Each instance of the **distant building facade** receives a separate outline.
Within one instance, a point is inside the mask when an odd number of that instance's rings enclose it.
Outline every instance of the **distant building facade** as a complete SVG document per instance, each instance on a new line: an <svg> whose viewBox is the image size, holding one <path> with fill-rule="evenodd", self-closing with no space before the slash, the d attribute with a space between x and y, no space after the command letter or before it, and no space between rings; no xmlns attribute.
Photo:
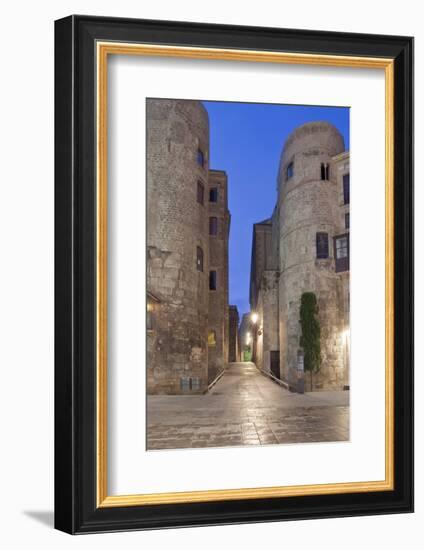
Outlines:
<svg viewBox="0 0 424 550"><path fill-rule="evenodd" d="M313 122L299 127L289 136L282 151L278 177L278 197L272 217L254 225L253 232L250 295L251 308L259 315L254 335L254 358L259 368L281 379L291 388L295 388L298 377L298 354L300 347L300 300L303 292L313 292L317 295L321 333L321 368L312 378L312 389L317 390L342 389L349 386L349 265L350 197L349 152L345 151L343 138L335 127L325 122ZM305 372L305 388L311 388L310 374Z"/></svg>
<svg viewBox="0 0 424 550"><path fill-rule="evenodd" d="M253 348L252 325L250 315L249 313L246 313L242 316L239 328L240 355L240 361L251 361L252 357Z"/></svg>
<svg viewBox="0 0 424 550"><path fill-rule="evenodd" d="M236 362L240 361L240 349L239 334L238 330L239 326L239 315L238 311L237 306L233 305L229 305L229 353L228 362Z"/></svg>
<svg viewBox="0 0 424 550"><path fill-rule="evenodd" d="M272 218L260 222L254 224L252 246L252 262L250 288L250 300L251 308L257 315L257 321L252 328L253 348L253 358L260 369L270 372L279 379L279 342L278 311L278 283L279 279L278 260L278 241ZM266 320L266 329L264 326Z"/></svg>
<svg viewBox="0 0 424 550"><path fill-rule="evenodd" d="M212 382L225 367L228 361L229 345L229 301L228 290L229 286L228 263L228 248L230 225L230 215L228 209L227 175L224 171L209 170L209 178L207 207L209 218L208 224L209 230L209 288L208 345L208 383Z"/></svg>
<svg viewBox="0 0 424 550"><path fill-rule="evenodd" d="M147 131L147 391L151 394L203 393L214 378L225 367L228 360L229 319L228 298L228 242L230 219L227 203L227 178L225 172L209 170L209 124L207 112L199 101L148 99L146 109Z"/></svg>

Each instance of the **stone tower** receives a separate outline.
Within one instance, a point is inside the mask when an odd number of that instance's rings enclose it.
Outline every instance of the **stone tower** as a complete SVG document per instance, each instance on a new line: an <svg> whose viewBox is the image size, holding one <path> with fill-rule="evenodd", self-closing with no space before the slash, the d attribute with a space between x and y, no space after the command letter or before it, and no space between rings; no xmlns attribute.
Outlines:
<svg viewBox="0 0 424 550"><path fill-rule="evenodd" d="M207 112L199 101L148 99L146 103L147 137L147 288L148 292L147 317L147 383L148 393L166 393L173 394L190 392L201 393L208 387L208 348L207 344L209 285L209 220L206 195L208 191L209 125Z"/></svg>
<svg viewBox="0 0 424 550"><path fill-rule="evenodd" d="M342 389L345 382L345 352L343 344L343 334L345 327L342 280L335 268L335 238L340 232L340 190L331 159L344 151L344 141L337 129L327 122L312 122L297 128L286 141L281 157L278 179L279 257L279 306L280 368L281 378L291 386L296 384L299 343L301 332L299 320L300 299L303 292L314 292L318 300L321 335L321 370L313 376L313 389ZM305 375L305 389L310 390L310 377Z"/></svg>

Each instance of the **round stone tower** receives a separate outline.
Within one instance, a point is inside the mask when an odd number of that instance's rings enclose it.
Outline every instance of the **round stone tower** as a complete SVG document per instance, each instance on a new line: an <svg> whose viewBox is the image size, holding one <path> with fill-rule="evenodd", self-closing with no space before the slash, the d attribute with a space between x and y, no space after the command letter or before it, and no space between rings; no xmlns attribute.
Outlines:
<svg viewBox="0 0 424 550"><path fill-rule="evenodd" d="M149 99L146 103L147 138L147 284L148 296L147 377L148 393L200 393L207 388L207 358L208 276L209 272L207 203L209 144L209 125L207 112L199 101Z"/></svg>
<svg viewBox="0 0 424 550"><path fill-rule="evenodd" d="M321 336L321 369L312 378L313 390L342 388L344 381L344 351L343 347L342 292L340 277L335 270L333 239L339 230L340 209L340 194L331 164L331 158L344 151L344 140L336 128L327 122L312 122L299 127L289 137L282 152L278 180L278 198L280 229L280 301L279 306L280 328L280 353L281 377L295 387L298 375L298 355L301 332L300 321L300 300L303 292L314 292L318 301ZM305 390L311 390L310 373L305 373Z"/></svg>

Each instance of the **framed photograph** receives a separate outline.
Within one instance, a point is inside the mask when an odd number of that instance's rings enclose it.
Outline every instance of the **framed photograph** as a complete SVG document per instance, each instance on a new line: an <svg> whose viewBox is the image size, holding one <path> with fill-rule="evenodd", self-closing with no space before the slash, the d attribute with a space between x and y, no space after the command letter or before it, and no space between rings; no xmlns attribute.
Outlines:
<svg viewBox="0 0 424 550"><path fill-rule="evenodd" d="M404 37L77 16L70 16L55 23L55 526L71 534L110 531L408 512L413 511L413 116L413 38Z"/></svg>

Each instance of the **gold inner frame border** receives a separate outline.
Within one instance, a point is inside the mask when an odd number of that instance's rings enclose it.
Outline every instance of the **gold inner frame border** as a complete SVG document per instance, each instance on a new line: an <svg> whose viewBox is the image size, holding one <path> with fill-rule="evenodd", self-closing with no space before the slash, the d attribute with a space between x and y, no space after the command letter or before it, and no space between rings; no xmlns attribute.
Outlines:
<svg viewBox="0 0 424 550"><path fill-rule="evenodd" d="M97 135L96 164L97 168L96 183L97 196L96 213L97 217L96 228L97 236L96 273L97 277L96 314L97 325L96 344L96 378L97 382L96 439L97 507L112 507L201 502L265 498L275 498L314 495L359 493L394 490L394 484L394 174L394 60L390 58L380 58L243 50L97 41L96 46L97 80L96 99L97 103L96 124ZM199 491L119 495L109 496L107 490L107 182L107 64L109 55L128 55L240 61L357 68L383 69L385 74L385 322L385 480L322 484L207 490Z"/></svg>

